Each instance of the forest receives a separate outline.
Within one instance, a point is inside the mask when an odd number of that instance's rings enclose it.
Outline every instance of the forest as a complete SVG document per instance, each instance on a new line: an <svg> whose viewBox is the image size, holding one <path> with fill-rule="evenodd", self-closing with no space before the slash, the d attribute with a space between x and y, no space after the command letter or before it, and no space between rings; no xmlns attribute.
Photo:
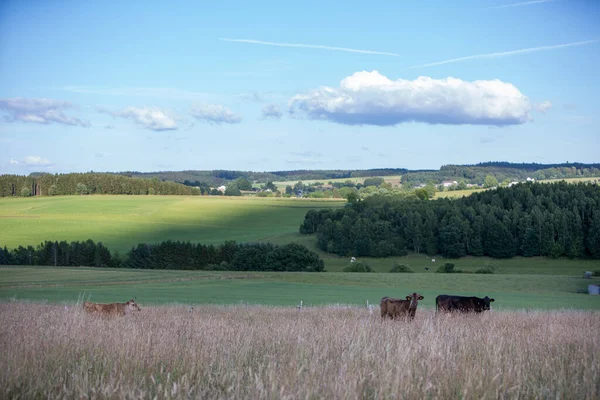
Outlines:
<svg viewBox="0 0 600 400"><path fill-rule="evenodd" d="M154 244L143 243L133 247L123 257L116 251L113 255L101 242L88 241L45 241L37 246L19 246L14 249L0 248L0 265L25 265L86 267L100 267L146 269L246 271L294 271L317 272L324 271L324 263L315 252L311 251L302 245L293 243L281 246L268 243L238 243L229 240L217 246L183 241L165 241Z"/></svg>
<svg viewBox="0 0 600 400"><path fill-rule="evenodd" d="M510 187L480 192L458 199L417 200L378 196L372 196L363 200L356 199L343 209L333 210L310 210L299 229L302 234L316 234L318 249L343 256L361 256L384 257L405 254L409 250L430 255L440 254L451 259L468 255L500 258L541 256L579 258L600 258L600 185L586 183L570 184L563 181L554 184L523 183Z"/></svg>
<svg viewBox="0 0 600 400"><path fill-rule="evenodd" d="M73 195L100 194L139 195L191 195L200 194L199 189L171 181L162 181L156 178L150 179L132 178L116 174L90 172L86 173L52 174L42 173L32 174L28 176L10 175L0 175L0 197L19 196L17 197L40 196Z"/></svg>

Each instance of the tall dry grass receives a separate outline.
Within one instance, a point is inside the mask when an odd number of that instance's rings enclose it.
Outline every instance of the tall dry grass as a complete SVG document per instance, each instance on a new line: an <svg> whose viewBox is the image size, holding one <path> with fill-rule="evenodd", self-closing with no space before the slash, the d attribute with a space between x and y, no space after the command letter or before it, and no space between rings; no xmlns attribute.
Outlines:
<svg viewBox="0 0 600 400"><path fill-rule="evenodd" d="M435 316L432 310L419 310L413 322L381 321L378 315L359 308L319 308L298 310L285 308L230 306L226 307L197 307L190 313L186 307L143 307L140 313L121 318L105 319L84 314L79 308L36 304L0 303L0 398L149 398L320 399L427 399L472 399L525 398L600 399L600 312L565 311L557 312L492 312L477 316Z"/></svg>

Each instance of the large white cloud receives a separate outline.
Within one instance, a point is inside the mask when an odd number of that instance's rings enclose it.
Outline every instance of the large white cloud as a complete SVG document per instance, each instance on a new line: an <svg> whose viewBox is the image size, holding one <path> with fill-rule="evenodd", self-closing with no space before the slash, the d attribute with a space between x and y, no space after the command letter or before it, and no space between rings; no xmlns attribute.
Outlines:
<svg viewBox="0 0 600 400"><path fill-rule="evenodd" d="M226 123L233 124L241 122L242 117L225 107L220 105L206 104L200 104L195 106L191 109L190 114L197 119L216 124Z"/></svg>
<svg viewBox="0 0 600 400"><path fill-rule="evenodd" d="M0 109L8 114L3 119L8 122L13 122L17 121L42 124L47 124L56 123L74 126L91 127L88 121L65 115L63 110L73 107L69 102L58 100L42 98L26 98L16 97L18 98L0 99Z"/></svg>
<svg viewBox="0 0 600 400"><path fill-rule="evenodd" d="M128 107L120 111L110 111L99 107L99 111L121 118L130 119L136 123L141 125L148 129L156 131L173 130L178 128L176 119L170 112L154 107Z"/></svg>
<svg viewBox="0 0 600 400"><path fill-rule="evenodd" d="M339 88L323 87L293 97L289 104L289 112L294 115L316 120L324 120L351 125L371 125L386 126L409 122L423 122L431 124L447 124L508 125L521 124L530 120L531 102L514 85L497 80L481 80L470 82L450 77L445 79L435 79L428 77L420 77L414 80L392 80L375 71L369 72L357 72L341 81Z"/></svg>

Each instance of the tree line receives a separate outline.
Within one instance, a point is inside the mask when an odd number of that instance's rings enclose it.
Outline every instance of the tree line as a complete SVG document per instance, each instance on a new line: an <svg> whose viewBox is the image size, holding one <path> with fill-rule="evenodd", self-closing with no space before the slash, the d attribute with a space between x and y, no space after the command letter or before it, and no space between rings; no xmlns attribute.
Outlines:
<svg viewBox="0 0 600 400"><path fill-rule="evenodd" d="M485 185L486 178L491 176L498 182L524 181L528 178L533 178L537 180L552 179L564 179L584 177L600 177L600 164L561 164L553 165L498 163L484 163L475 165L446 165L441 167L439 171L410 171L402 175L401 184L412 186L429 183L437 184L445 180L455 180L459 183Z"/></svg>
<svg viewBox="0 0 600 400"><path fill-rule="evenodd" d="M88 173L48 174L32 174L28 176L12 175L0 175L0 197L18 196L23 197L36 196L103 194L144 195L196 195L201 193L198 189L171 181L163 181L155 179L132 178L116 174L88 172Z"/></svg>
<svg viewBox="0 0 600 400"><path fill-rule="evenodd" d="M101 267L147 269L198 270L266 271L293 271L316 272L324 271L324 263L316 253L299 244L291 244L280 246L268 243L245 243L239 244L234 241L227 241L220 245L205 245L182 241L166 241L156 244L137 244L123 257L116 251L113 255L102 243L88 240L82 242L46 241L37 246L19 246L14 249L0 248L0 265L23 265L89 267Z"/></svg>
<svg viewBox="0 0 600 400"><path fill-rule="evenodd" d="M560 182L552 184L527 183L476 193L460 199L416 200L409 198L404 199L377 195L361 200L356 199L343 209L333 210L308 211L300 228L300 233L309 234L316 233L318 247L322 250L344 256L362 256L383 257L405 254L407 250L431 255L440 254L447 257L478 256L488 256L498 258L541 256L580 258L600 258L600 186L586 183L572 184Z"/></svg>

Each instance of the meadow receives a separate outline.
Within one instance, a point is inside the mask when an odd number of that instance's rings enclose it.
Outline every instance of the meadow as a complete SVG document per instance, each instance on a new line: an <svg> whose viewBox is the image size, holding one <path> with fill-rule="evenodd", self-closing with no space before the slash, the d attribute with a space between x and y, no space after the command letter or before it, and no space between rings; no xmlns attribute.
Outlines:
<svg viewBox="0 0 600 400"><path fill-rule="evenodd" d="M71 305L82 299L100 302L126 301L135 296L141 307L148 305L241 304L295 307L301 300L306 307L348 304L366 308L367 303L377 307L382 296L403 297L415 291L426 297L419 305L424 308L434 309L436 295L445 294L489 296L495 298L494 308L499 310L532 309L579 309L600 310L600 296L587 295L587 284L600 282L600 278L584 279L580 276L519 274L449 274L427 273L399 274L377 273L305 273L177 271L49 267L1 267L0 272L0 301L25 301L59 303Z"/></svg>
<svg viewBox="0 0 600 400"><path fill-rule="evenodd" d="M12 248L21 245L37 245L46 240L67 241L92 239L101 242L112 251L125 252L138 243L155 243L165 240L177 240L198 242L204 244L220 244L227 240L234 240L239 242L266 241L291 233L296 233L307 211L314 208L340 207L346 202L328 200L202 196L78 196L11 198L0 198L0 245Z"/></svg>
<svg viewBox="0 0 600 400"><path fill-rule="evenodd" d="M314 235L302 235L297 232L308 210L315 209L344 207L345 201L330 200L204 196L107 196L76 196L17 198L0 198L0 246L10 248L29 245L36 246L45 240L60 241L83 241L89 239L101 242L112 251L118 251L123 254L139 243L156 243L167 240L177 240L197 242L204 244L220 244L228 240L243 242L269 242L280 245L299 243L318 253L325 263L326 270L330 272L342 271L349 264L349 258L329 254L318 249ZM388 272L395 263L407 264L417 272L424 272L426 267L433 271L441 263L448 261L455 263L458 270L473 271L484 266L493 265L496 273L520 273L578 275L584 270L600 270L600 260L577 260L517 257L509 260L495 260L484 257L467 257L457 260L444 260L438 257L435 265L431 263L431 258L424 255L410 254L404 257L376 258L366 258L359 260L366 262L377 272Z"/></svg>
<svg viewBox="0 0 600 400"><path fill-rule="evenodd" d="M383 295L402 297L416 290L426 295L422 306L432 308L435 296L444 293L489 296L498 298L495 307L510 309L534 308L547 309L571 308L584 309L600 309L600 298L586 295L587 285L600 279L583 280L583 270L600 270L600 260L573 260L536 257L499 260L482 257L466 257L450 261L436 256L435 264L428 256L411 253L405 257L375 258L359 258L379 273L340 273L350 263L348 257L340 257L317 250L314 235L299 235L298 228L309 208L342 207L343 202L296 199L159 196L73 196L17 199L0 199L0 245L11 247L19 245L36 245L45 240L85 240L89 238L105 243L111 251L125 252L133 245L143 242L153 243L165 240L187 240L208 244L218 244L228 240L255 242L271 242L276 244L299 243L318 253L324 261L327 273L252 273L189 271L121 270L80 268L24 267L0 267L0 300L10 299L73 303L83 295L96 301L125 301L134 296L143 304L257 304L279 306L294 306L301 300L309 306L336 304L377 304ZM465 274L440 274L433 272L446 262L451 262ZM387 274L395 263L408 264L415 274ZM493 275L471 274L480 267L490 267L495 270Z"/></svg>
<svg viewBox="0 0 600 400"><path fill-rule="evenodd" d="M204 306L188 311L187 307L142 307L141 311L123 318L109 319L84 314L79 307L17 303L2 303L0 310L0 398L141 398L187 399L192 398L228 399L232 398L273 399L325 398L338 399L474 399L529 398L593 399L600 398L600 313L587 311L494 311L479 315L436 315L431 310L418 310L414 321L382 321L378 315L357 307L327 307L297 310L292 308L239 306Z"/></svg>

